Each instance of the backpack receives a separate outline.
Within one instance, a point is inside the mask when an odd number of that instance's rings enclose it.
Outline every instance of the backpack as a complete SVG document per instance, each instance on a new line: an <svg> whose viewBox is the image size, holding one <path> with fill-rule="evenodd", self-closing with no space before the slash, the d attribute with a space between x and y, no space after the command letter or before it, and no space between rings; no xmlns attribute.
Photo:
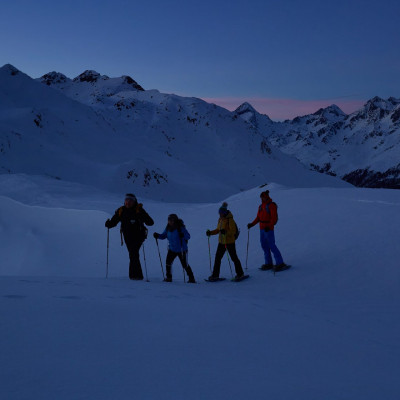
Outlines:
<svg viewBox="0 0 400 400"><path fill-rule="evenodd" d="M235 231L234 236L235 240L237 240L240 234L240 230L237 225L235 221Z"/></svg>
<svg viewBox="0 0 400 400"><path fill-rule="evenodd" d="M276 203L274 202L269 203L271 204L275 204L277 212L276 213L276 221L273 221L274 225L276 225L278 221L278 207ZM271 213L269 209L268 204L266 204L265 207L266 207L266 211L271 215Z"/></svg>

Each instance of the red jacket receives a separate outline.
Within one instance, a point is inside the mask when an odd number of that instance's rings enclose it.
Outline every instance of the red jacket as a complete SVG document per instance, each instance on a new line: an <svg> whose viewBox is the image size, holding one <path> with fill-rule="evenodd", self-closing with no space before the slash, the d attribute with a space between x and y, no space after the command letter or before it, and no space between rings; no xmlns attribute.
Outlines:
<svg viewBox="0 0 400 400"><path fill-rule="evenodd" d="M277 205L271 200L273 199L268 199L267 203L262 203L259 207L256 219L250 224L253 226L260 222L260 229L263 230L266 228L269 230L274 230L274 226L277 221Z"/></svg>

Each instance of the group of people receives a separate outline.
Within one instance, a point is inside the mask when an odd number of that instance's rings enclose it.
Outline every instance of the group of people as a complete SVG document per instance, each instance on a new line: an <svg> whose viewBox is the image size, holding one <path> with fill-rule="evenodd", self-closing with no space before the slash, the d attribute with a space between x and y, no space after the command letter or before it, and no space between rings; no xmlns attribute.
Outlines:
<svg viewBox="0 0 400 400"><path fill-rule="evenodd" d="M124 205L116 210L112 218L104 222L107 229L115 227L120 222L120 229L129 253L129 278L133 280L143 280L143 274L140 261L139 251L147 236L147 226L154 226L154 221L144 209L142 204L138 202L136 196L130 193L125 196ZM260 241L264 254L265 262L260 269L267 270L274 268L276 270L284 269L286 265L278 248L275 243L274 227L278 220L277 205L272 200L267 189L260 194L261 202L255 220L247 224L248 230L258 223L260 228ZM207 280L216 282L219 278L221 261L227 250L235 266L236 280L240 280L245 275L240 261L237 255L235 243L239 232L232 214L228 209L228 205L225 201L219 209L219 218L216 230L206 230L206 236L219 235L219 239L212 274ZM177 256L187 274L189 283L196 283L192 270L188 263L188 242L190 235L183 222L176 214L169 214L168 222L162 234L155 232L153 235L156 241L168 239L168 251L166 259L166 274L165 281L172 282L172 265ZM271 251L275 259L275 266L273 263Z"/></svg>

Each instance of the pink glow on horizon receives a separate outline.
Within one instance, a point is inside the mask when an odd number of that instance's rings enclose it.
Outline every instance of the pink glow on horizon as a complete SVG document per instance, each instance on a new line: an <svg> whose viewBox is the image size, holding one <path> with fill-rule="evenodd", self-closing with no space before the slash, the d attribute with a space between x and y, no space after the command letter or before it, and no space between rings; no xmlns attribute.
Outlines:
<svg viewBox="0 0 400 400"><path fill-rule="evenodd" d="M246 102L250 103L259 113L268 115L273 120L281 120L292 119L296 117L311 114L322 108L335 104L347 114L349 114L361 108L366 102L366 100L350 100L342 99L314 100L301 100L278 98L238 98L228 97L226 98L202 98L204 101L218 105L227 109L233 111L243 103Z"/></svg>

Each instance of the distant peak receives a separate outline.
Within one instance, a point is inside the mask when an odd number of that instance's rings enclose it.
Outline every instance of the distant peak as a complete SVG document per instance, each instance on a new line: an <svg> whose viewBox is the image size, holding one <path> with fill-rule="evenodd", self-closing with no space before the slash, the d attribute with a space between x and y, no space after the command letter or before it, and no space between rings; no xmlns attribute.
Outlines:
<svg viewBox="0 0 400 400"><path fill-rule="evenodd" d="M5 71L10 73L10 75L14 76L20 73L21 71L17 69L17 68L10 64L5 64L4 66L0 68L0 70Z"/></svg>
<svg viewBox="0 0 400 400"><path fill-rule="evenodd" d="M374 103L381 102L385 102L385 100L378 96L376 96L374 97L367 102L370 103Z"/></svg>
<svg viewBox="0 0 400 400"><path fill-rule="evenodd" d="M254 113L258 113L257 112L253 106L249 103L247 102L243 102L235 111L236 113L241 114L248 112Z"/></svg>
<svg viewBox="0 0 400 400"><path fill-rule="evenodd" d="M68 78L63 74L58 72L53 71L46 74L39 78L41 82L49 86L50 86L54 84L59 84L67 82L71 80Z"/></svg>
<svg viewBox="0 0 400 400"><path fill-rule="evenodd" d="M125 75L122 76L123 81L134 88L139 91L144 91L144 89L133 79L129 76Z"/></svg>
<svg viewBox="0 0 400 400"><path fill-rule="evenodd" d="M388 110L392 109L394 105L397 105L397 103L393 97L392 97L387 100L384 99L378 96L376 96L371 99L367 101L363 108L365 110L369 110L371 111L379 109L384 110Z"/></svg>
<svg viewBox="0 0 400 400"><path fill-rule="evenodd" d="M344 116L346 115L337 105L333 104L325 108L320 108L316 113L315 111L314 115L321 115L332 114L336 116Z"/></svg>
<svg viewBox="0 0 400 400"><path fill-rule="evenodd" d="M85 70L84 72L73 79L73 82L78 82L76 81L83 82L87 82L91 83L96 82L100 79L104 80L108 80L110 78L109 77L105 75L101 75L97 72L93 70Z"/></svg>

